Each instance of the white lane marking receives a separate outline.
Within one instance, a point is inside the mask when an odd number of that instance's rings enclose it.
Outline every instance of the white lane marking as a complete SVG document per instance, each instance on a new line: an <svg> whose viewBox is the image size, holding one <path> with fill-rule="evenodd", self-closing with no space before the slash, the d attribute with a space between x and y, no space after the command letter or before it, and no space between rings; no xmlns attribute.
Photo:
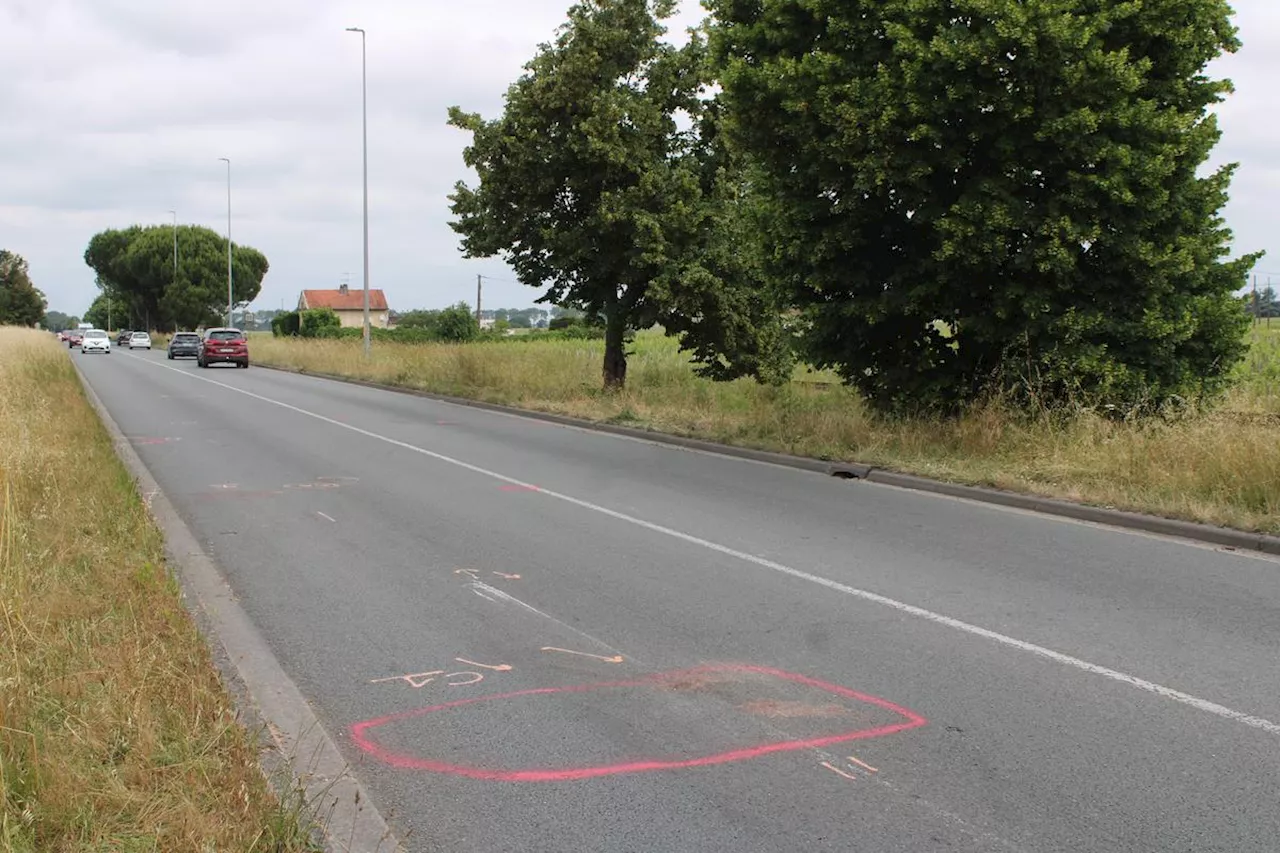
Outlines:
<svg viewBox="0 0 1280 853"><path fill-rule="evenodd" d="M851 586L708 540L545 488L537 487L537 493L681 541L860 599L892 608L901 612L1086 672L1106 678L1225 719L1280 736L1280 724L1150 681L879 594ZM259 400L343 429L506 483L522 487L535 488L532 484L405 442L367 430L255 393L163 364L144 360L149 364Z"/></svg>
<svg viewBox="0 0 1280 853"><path fill-rule="evenodd" d="M337 523L335 519L325 513L320 511L316 511L317 515L333 523Z"/></svg>

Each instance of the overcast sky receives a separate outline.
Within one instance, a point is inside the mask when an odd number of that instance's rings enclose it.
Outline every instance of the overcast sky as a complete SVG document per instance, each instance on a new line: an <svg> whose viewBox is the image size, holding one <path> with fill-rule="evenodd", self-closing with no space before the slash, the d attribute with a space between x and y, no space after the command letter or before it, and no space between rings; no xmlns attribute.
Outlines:
<svg viewBox="0 0 1280 853"><path fill-rule="evenodd" d="M537 48L562 22L570 0L197 0L0 0L0 246L23 255L54 310L80 314L97 293L81 255L89 236L104 228L169 221L174 208L180 221L226 231L226 156L232 160L232 238L265 252L272 266L255 308L292 306L302 288L336 287L346 274L354 288L361 284L360 42L346 26L364 26L369 35L371 286L384 288L394 308L435 307L475 298L475 276L484 273L487 307L526 307L540 293L515 283L513 274L498 260L463 260L448 224L447 196L456 180L468 177L460 156L468 136L445 125L446 108L454 103L492 118L500 110L502 94ZM1236 0L1244 47L1212 70L1233 79L1238 91L1220 110L1225 137L1214 159L1241 162L1226 214L1240 251L1269 250L1259 269L1280 283L1280 234L1273 211L1280 209L1280 1ZM685 0L673 30L692 25L703 16L696 0Z"/></svg>

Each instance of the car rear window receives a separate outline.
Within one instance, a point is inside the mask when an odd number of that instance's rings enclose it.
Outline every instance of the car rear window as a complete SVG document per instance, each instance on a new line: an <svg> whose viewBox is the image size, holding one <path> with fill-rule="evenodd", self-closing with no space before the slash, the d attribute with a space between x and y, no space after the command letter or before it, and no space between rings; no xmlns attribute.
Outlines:
<svg viewBox="0 0 1280 853"><path fill-rule="evenodd" d="M230 341L243 340L242 333L234 331L214 331L209 333L208 337L210 340L225 341Z"/></svg>
<svg viewBox="0 0 1280 853"><path fill-rule="evenodd" d="M199 341L199 335L192 333L179 333L174 335L173 340L176 341Z"/></svg>

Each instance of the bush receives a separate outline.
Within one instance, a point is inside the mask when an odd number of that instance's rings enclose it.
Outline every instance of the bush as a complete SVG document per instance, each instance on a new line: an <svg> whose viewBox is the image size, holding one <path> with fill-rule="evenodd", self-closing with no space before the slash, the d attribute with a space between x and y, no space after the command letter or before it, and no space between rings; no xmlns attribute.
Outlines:
<svg viewBox="0 0 1280 853"><path fill-rule="evenodd" d="M298 311L291 311L279 314L274 317L272 321L272 332L274 337L288 337L299 335L300 317Z"/></svg>
<svg viewBox="0 0 1280 853"><path fill-rule="evenodd" d="M461 302L441 311L436 318L436 330L439 340L454 342L464 342L476 339L479 335L480 330L478 321L467 305Z"/></svg>
<svg viewBox="0 0 1280 853"><path fill-rule="evenodd" d="M341 322L336 312L328 308L310 309L300 312L298 333L303 337L319 337L323 330L341 328Z"/></svg>

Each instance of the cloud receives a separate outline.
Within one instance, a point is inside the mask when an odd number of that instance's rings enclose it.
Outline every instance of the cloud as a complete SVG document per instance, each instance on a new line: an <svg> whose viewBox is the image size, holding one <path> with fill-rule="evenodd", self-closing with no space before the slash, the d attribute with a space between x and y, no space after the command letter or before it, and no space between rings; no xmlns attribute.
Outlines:
<svg viewBox="0 0 1280 853"><path fill-rule="evenodd" d="M31 262L32 277L58 311L81 312L95 295L91 273L80 258L89 236L103 228L168 221L175 208L181 221L226 229L226 166L218 158L231 157L233 237L265 252L273 265L258 304L292 303L301 288L333 286L346 274L358 285L361 265L360 37L343 29L359 25L368 31L371 285L386 288L395 307L438 306L473 297L476 273L492 276L484 298L488 305L529 305L539 292L501 280L515 277L499 260L462 260L448 222L447 196L456 180L469 177L460 157L468 136L445 125L446 108L454 103L492 117L523 65L563 22L570 0L223 0L0 0L0 29L6 36L0 59L0 239ZM1237 0L1244 50L1215 64L1213 72L1234 78L1238 92L1218 110L1225 134L1216 162L1241 161L1227 214L1241 250L1272 249L1262 268L1280 269L1280 243L1269 212L1280 189L1280 152L1272 143L1280 118L1280 5L1263 0ZM673 31L695 24L704 14L695 0L684 0Z"/></svg>

